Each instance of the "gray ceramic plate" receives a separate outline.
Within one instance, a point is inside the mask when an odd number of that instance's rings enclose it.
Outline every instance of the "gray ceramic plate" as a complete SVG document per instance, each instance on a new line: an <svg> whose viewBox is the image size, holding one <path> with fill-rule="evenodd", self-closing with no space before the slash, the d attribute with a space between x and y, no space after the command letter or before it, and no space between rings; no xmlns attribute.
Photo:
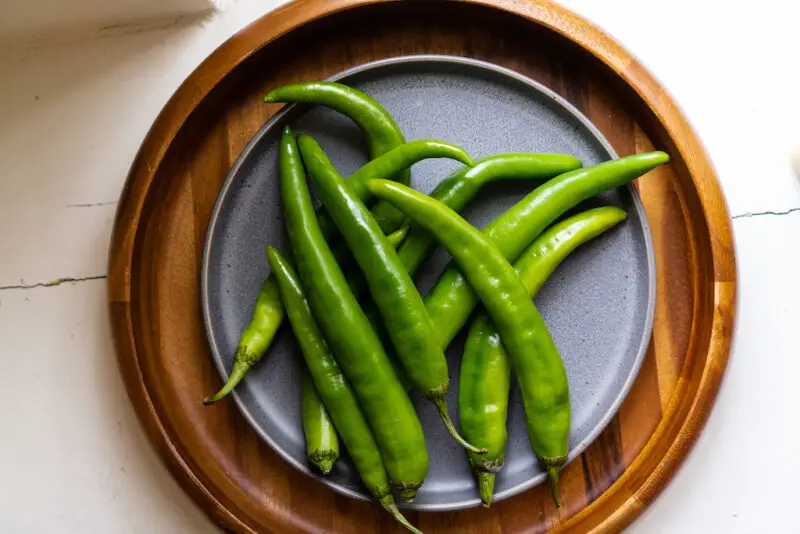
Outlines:
<svg viewBox="0 0 800 534"><path fill-rule="evenodd" d="M572 211L613 203L629 213L628 221L579 249L561 265L535 299L565 360L570 383L573 416L570 459L574 458L601 432L621 404L639 368L649 340L653 315L655 277L651 238L642 206L633 188L627 187L603 194ZM495 153L521 151L567 153L580 158L586 166L616 157L612 149L588 120L562 98L531 80L494 65L459 58L415 56L367 64L339 74L333 78L365 91L382 103L395 118L408 139L437 138L460 144L475 158ZM208 230L203 262L202 295L206 327L215 363L224 379L231 366L238 337L248 322L251 306L269 269L265 253L266 244L286 249L276 166L280 128L289 121L297 131L315 136L345 177L365 163L366 151L360 130L347 118L327 109L289 107L265 124L235 162L219 196ZM340 492L358 498L367 498L349 458L342 459L326 479L315 475L307 468L300 414L299 352L288 328L283 328L266 357L252 370L233 395L236 403L255 430L288 462ZM430 473L411 508L426 510L454 510L478 505L477 490L463 450L448 436L432 405L412 394L424 427L430 461ZM497 480L495 502L542 482L544 477L529 447L519 393L514 388L509 412L507 463ZM530 191L534 183L506 182L487 187L463 214L474 224L482 227ZM430 160L413 167L412 185L427 193L458 164L444 160ZM448 348L451 390L447 404L457 422L457 387L463 332ZM449 258L440 250L429 261L418 279L421 291L427 291Z"/></svg>

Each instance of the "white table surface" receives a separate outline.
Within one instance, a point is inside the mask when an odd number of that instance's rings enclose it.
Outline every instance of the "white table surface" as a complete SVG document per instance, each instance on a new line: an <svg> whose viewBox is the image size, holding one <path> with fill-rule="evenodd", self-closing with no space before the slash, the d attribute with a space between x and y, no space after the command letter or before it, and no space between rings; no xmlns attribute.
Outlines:
<svg viewBox="0 0 800 534"><path fill-rule="evenodd" d="M144 437L125 393L115 362L106 309L106 255L116 202L131 161L150 124L175 88L205 56L236 31L280 1L239 0L224 12L199 21L173 20L160 29L38 49L6 48L0 51L0 378L3 401L0 410L0 511L3 533L210 533L216 530L169 476ZM794 518L800 497L800 416L800 356L797 351L800 334L800 285L796 272L800 218L800 185L790 166L789 151L793 141L800 138L799 2L768 0L757 2L702 0L569 0L564 3L596 22L637 55L673 95L704 141L717 169L734 219L740 284L735 348L719 399L704 433L679 474L629 531L634 533L797 532ZM77 279L48 288L41 284L59 278Z"/></svg>

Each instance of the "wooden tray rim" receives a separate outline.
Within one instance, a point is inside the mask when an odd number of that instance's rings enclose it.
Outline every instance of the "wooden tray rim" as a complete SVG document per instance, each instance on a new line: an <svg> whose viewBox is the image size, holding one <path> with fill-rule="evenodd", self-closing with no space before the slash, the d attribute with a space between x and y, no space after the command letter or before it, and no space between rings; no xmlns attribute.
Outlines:
<svg viewBox="0 0 800 534"><path fill-rule="evenodd" d="M489 7L514 14L556 32L589 52L608 67L630 86L655 115L684 161L697 191L710 239L714 288L713 319L705 365L690 407L676 427L672 420L678 407L678 398L686 393L685 366L662 420L638 456L617 481L587 507L557 529L575 529L585 524L585 531L618 531L634 520L674 476L702 430L715 400L728 362L736 305L736 264L733 252L731 222L722 192L709 159L701 143L668 94L636 59L610 37L586 20L550 0L448 0ZM141 209L160 165L169 147L188 118L216 85L231 71L265 46L302 25L335 13L359 7L403 0L296 0L263 16L238 32L206 58L178 88L159 114L142 143L133 162L120 198L110 245L108 285L111 322L117 356L127 391L138 417L161 458L181 485L216 523L244 532L253 532L237 515L237 510L225 507L194 473L190 464L179 452L159 417L143 379L135 345L131 314L131 276L135 239L140 226ZM658 453L660 441L671 438L669 447L654 464L651 455ZM113 305L123 305L125 313L121 314Z"/></svg>

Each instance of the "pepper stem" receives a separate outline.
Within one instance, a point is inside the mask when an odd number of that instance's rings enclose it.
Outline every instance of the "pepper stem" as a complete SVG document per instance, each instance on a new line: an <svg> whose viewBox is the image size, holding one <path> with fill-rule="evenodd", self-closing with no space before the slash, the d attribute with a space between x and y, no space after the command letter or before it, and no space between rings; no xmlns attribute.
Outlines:
<svg viewBox="0 0 800 534"><path fill-rule="evenodd" d="M231 373L227 381L221 389L216 394L211 397L206 398L203 402L206 405L210 405L220 400L225 397L235 388L245 375L251 365L241 361L235 361L232 368Z"/></svg>
<svg viewBox="0 0 800 534"><path fill-rule="evenodd" d="M457 431L449 415L445 400L442 396L432 399L439 412L441 418L452 437L468 451L479 455L487 454L487 449L483 448L479 448L467 442Z"/></svg>
<svg viewBox="0 0 800 534"><path fill-rule="evenodd" d="M560 508L561 504L559 496L559 488L558 484L559 471L559 467L554 465L547 468L547 474L549 482L551 489L553 499L557 508Z"/></svg>
<svg viewBox="0 0 800 534"><path fill-rule="evenodd" d="M491 504L492 500L496 477L495 473L484 471L480 471L477 473L480 497L484 507L489 508Z"/></svg>
<svg viewBox="0 0 800 534"><path fill-rule="evenodd" d="M420 530L413 526L400 512L396 505L392 495L388 494L380 498L380 503L384 509L390 513L397 521L407 529L415 534L423 534Z"/></svg>

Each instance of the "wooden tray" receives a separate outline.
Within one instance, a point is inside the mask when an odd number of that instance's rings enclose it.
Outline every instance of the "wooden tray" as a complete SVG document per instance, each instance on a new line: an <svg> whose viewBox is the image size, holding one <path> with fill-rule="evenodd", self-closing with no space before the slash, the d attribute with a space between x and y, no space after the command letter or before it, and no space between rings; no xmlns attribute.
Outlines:
<svg viewBox="0 0 800 534"><path fill-rule="evenodd" d="M659 284L653 337L648 356L625 403L604 433L563 473L563 508L555 510L543 485L486 509L407 515L426 532L540 532L555 527L568 532L619 531L652 501L679 467L704 425L726 367L734 319L736 275L730 222L718 184L703 148L666 93L634 59L607 36L567 10L544 0L529 2L510 0L385 2L374 0L301 0L263 17L221 46L182 84L154 123L133 164L119 207L110 252L109 299L119 363L132 401L150 439L178 481L215 522L224 529L239 532L401 532L379 507L342 497L287 465L254 433L230 401L207 408L199 401L221 384L209 354L200 310L199 283L201 252L210 211L229 168L250 137L280 107L263 105L261 97L270 89L289 82L324 78L357 64L397 55L444 54L476 58L511 68L546 85L569 100L593 121L621 155L661 148L672 155L672 163L649 174L637 183L652 228Z"/></svg>

